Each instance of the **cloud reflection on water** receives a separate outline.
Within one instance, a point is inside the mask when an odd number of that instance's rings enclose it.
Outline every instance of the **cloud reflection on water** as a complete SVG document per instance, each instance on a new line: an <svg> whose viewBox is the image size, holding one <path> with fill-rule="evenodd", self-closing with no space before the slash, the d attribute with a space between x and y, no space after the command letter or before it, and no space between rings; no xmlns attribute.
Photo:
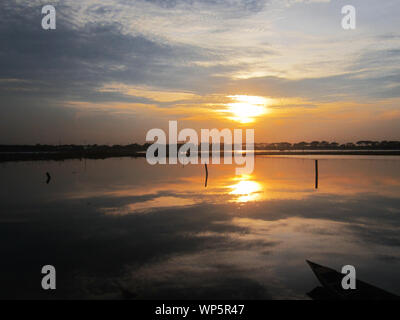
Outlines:
<svg viewBox="0 0 400 320"><path fill-rule="evenodd" d="M59 286L57 298L78 297L121 298L117 283L122 283L136 294L138 299L145 298L302 298L317 283L303 260L311 259L338 269L345 264L354 264L362 278L395 293L400 293L400 273L396 272L400 258L400 213L400 160L320 160L320 189L314 190L313 162L308 160L257 157L253 176L235 176L232 166L210 166L209 187L204 189L204 169L200 166L150 167L141 159L113 159L98 161L88 161L86 171L79 161L8 164L1 168L5 193L0 195L3 210L0 216L0 249L5 258L0 270L5 290L0 290L0 296L49 298L40 291L33 280L39 265L51 262L58 267ZM50 187L43 183L41 173L46 169L54 178Z"/></svg>

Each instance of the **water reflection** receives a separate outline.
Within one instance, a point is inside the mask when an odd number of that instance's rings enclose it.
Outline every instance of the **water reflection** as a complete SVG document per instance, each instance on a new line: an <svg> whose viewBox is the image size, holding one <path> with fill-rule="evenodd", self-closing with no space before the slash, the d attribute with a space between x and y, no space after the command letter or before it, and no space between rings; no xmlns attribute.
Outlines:
<svg viewBox="0 0 400 320"><path fill-rule="evenodd" d="M251 179L253 177L248 175L244 175L234 179L239 181L234 184L228 187L233 190L228 194L238 196L233 201L241 203L246 202L255 201L261 198L262 186L261 184Z"/></svg>
<svg viewBox="0 0 400 320"><path fill-rule="evenodd" d="M354 265L362 279L396 294L400 293L400 209L400 159L378 159L358 158L343 159L327 158L319 161L319 187L315 189L315 163L313 159L278 158L256 156L255 172L250 176L235 176L235 166L208 165L209 183L204 189L204 166L148 166L144 159L128 159L88 160L86 165L79 161L15 163L4 164L1 168L0 250L2 257L0 268L0 298L121 298L121 285L137 299L160 298L251 298L257 299L280 298L308 299L305 293L319 284L304 262L307 258L338 270L345 264ZM35 283L40 266L51 263L57 267L58 291L51 297ZM42 179L46 170L54 177L48 186Z"/></svg>

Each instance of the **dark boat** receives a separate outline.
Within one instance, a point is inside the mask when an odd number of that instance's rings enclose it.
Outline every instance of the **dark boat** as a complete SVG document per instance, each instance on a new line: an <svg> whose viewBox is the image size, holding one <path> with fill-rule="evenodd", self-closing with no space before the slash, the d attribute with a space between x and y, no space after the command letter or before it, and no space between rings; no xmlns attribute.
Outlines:
<svg viewBox="0 0 400 320"><path fill-rule="evenodd" d="M322 287L318 286L308 293L306 294L314 300L398 300L400 297L396 295L374 286L360 280L356 280L356 289L348 289L346 290L342 288L342 280L345 275L335 270L315 263L308 260L306 261L320 282Z"/></svg>

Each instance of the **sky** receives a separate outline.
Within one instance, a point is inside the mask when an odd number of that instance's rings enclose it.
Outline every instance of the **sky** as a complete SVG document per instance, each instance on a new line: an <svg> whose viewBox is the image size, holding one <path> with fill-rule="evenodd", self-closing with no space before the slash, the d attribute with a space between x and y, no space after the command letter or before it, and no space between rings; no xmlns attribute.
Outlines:
<svg viewBox="0 0 400 320"><path fill-rule="evenodd" d="M255 129L255 142L292 142L322 140L342 142L364 140L400 140L400 1L396 0L158 0L90 0L72 1L2 0L0 6L0 144L124 144L145 141L147 131L154 128L167 129L169 120L178 120L178 128L209 129ZM50 4L56 8L56 30L42 30L42 6ZM356 30L342 29L342 6L351 4L356 8Z"/></svg>

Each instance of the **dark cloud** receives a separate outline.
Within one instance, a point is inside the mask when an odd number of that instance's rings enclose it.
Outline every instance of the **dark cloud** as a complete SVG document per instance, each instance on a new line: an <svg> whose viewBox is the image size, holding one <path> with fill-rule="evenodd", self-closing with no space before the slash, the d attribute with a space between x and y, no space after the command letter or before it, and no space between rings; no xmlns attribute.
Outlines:
<svg viewBox="0 0 400 320"><path fill-rule="evenodd" d="M41 7L6 2L1 5L0 18L0 40L8 45L0 47L0 67L2 71L0 81L1 114L0 121L3 143L54 143L51 137L58 136L75 143L81 143L85 136L93 136L93 129L86 123L79 124L80 138L72 138L77 133L71 132L76 124L75 116L78 111L70 108L65 102L70 101L101 103L114 102L152 104L157 103L150 99L128 95L118 91L106 92L98 91L103 85L112 82L123 83L127 85L145 85L172 89L191 90L195 87L199 90L212 86L212 81L204 81L214 70L190 65L195 61L199 61L209 58L210 54L201 49L188 46L163 44L155 42L144 37L124 34L120 24L86 23L80 27L70 22L69 8L61 5L57 7L57 29L44 31L41 27ZM107 122L106 127L124 128L119 118L104 111L102 118ZM127 128L124 133L119 130L119 135L132 136L133 132ZM97 129L104 128L104 120L96 124L92 122ZM110 136L111 141L117 142L117 138ZM96 142L105 143L103 136L103 141L97 138ZM118 141L129 142L125 137ZM93 113L92 120L99 118Z"/></svg>
<svg viewBox="0 0 400 320"><path fill-rule="evenodd" d="M135 84L165 84L175 74L184 71L183 67L173 66L183 59L195 59L200 57L197 52L188 48L181 48L158 44L141 36L122 35L120 26L116 24L108 25L87 23L82 29L69 28L67 21L60 20L55 31L44 31L38 26L38 21L33 19L28 15L26 20L22 9L21 15L4 22L5 27L0 29L0 36L7 45L1 48L1 58L2 78L8 79L13 78L35 81L30 85L35 87L42 95L53 94L60 98L64 98L74 94L85 100L89 94L103 84L113 81Z"/></svg>
<svg viewBox="0 0 400 320"><path fill-rule="evenodd" d="M368 73L359 71L355 66L354 72L339 75L292 80L272 76L256 78L245 80L239 80L231 83L232 90L240 90L250 92L261 95L266 92L273 97L303 97L310 101L319 102L330 102L348 100L346 101L367 102L382 98L389 98L400 97L400 91L396 89L400 86L400 74L397 70L393 70L392 74L380 75L369 75Z"/></svg>
<svg viewBox="0 0 400 320"><path fill-rule="evenodd" d="M234 11L242 16L246 12L254 13L259 11L270 1L264 0L227 0L223 1L213 0L143 0L149 3L155 4L161 7L170 9L175 7L180 4L184 4L190 6L197 4L206 5L212 8L223 8L227 12ZM224 12L220 13L223 14Z"/></svg>

